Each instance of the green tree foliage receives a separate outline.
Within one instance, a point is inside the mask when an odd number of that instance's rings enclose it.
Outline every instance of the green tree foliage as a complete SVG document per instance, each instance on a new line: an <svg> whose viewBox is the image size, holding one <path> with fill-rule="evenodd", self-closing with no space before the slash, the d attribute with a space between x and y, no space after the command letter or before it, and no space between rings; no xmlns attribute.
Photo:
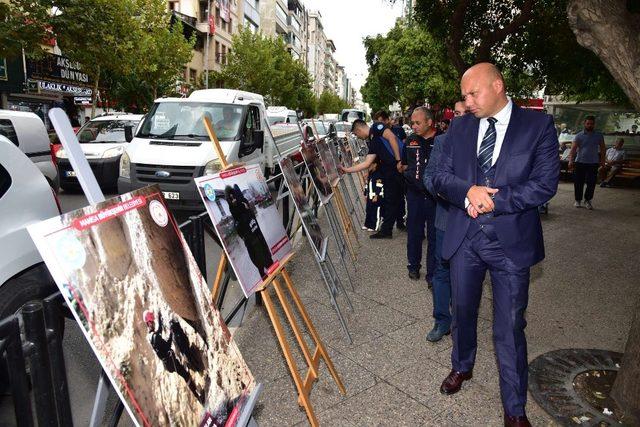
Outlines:
<svg viewBox="0 0 640 427"><path fill-rule="evenodd" d="M183 72L184 65L190 61L193 55L193 48L196 41L194 33L188 39L183 32L183 24L178 21L172 23L171 14L167 11L165 0L136 0L138 13L136 19L137 26L135 37L135 44L137 52L129 58L130 65L127 72L111 76L111 93L125 109L134 109L139 110L151 104L154 99L163 94L171 93L177 81Z"/></svg>
<svg viewBox="0 0 640 427"><path fill-rule="evenodd" d="M310 77L303 64L293 59L287 51L283 41L279 38L274 39L266 37L260 33L253 33L246 27L233 37L233 50L229 57L228 63L220 73L210 73L209 81L217 82L222 87L249 91L263 95L267 104L286 106L293 109L302 109L308 112L313 112L313 96L311 90Z"/></svg>
<svg viewBox="0 0 640 427"><path fill-rule="evenodd" d="M330 91L325 90L318 99L317 104L317 114L339 114L342 109L350 108L350 105L336 94Z"/></svg>
<svg viewBox="0 0 640 427"><path fill-rule="evenodd" d="M8 2L0 1L0 58L12 58L21 55L23 48L31 57L44 53L42 44L51 38L51 4L45 1L23 0L12 0Z"/></svg>
<svg viewBox="0 0 640 427"><path fill-rule="evenodd" d="M612 77L595 54L580 46L570 28L567 17L567 0L515 0L508 2L490 2L479 0L416 0L416 14L413 20L439 39L444 40L449 60L455 67L459 76L472 64L485 61L495 62L503 71L511 94L517 96L529 96L533 90L545 88L546 93L564 95L577 100L590 99L602 99L625 103L626 97Z"/></svg>
<svg viewBox="0 0 640 427"><path fill-rule="evenodd" d="M366 58L370 73L362 90L364 101L370 104L374 111L385 108L394 102L398 101L403 109L427 101L431 103L450 103L459 98L456 72L447 57L444 44L431 35L425 28L409 23L400 22L385 36L369 37L365 39Z"/></svg>

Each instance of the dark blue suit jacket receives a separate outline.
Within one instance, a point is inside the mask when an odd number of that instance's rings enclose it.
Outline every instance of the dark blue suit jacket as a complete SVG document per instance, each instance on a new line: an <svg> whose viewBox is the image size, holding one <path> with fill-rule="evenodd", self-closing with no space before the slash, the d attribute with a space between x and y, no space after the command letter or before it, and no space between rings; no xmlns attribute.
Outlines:
<svg viewBox="0 0 640 427"><path fill-rule="evenodd" d="M551 199L557 191L559 172L558 142L552 116L520 108L514 104L509 123L496 165L493 187L499 189L494 198L495 208L493 221L498 238L507 257L520 267L529 267L544 259L544 246L540 219L537 207ZM452 121L443 149L442 156L433 180L435 190L452 204L449 209L447 227L442 250L442 258L449 259L457 251L466 235L471 219L465 210L465 197L470 187L477 183L477 144L479 120L470 113Z"/></svg>

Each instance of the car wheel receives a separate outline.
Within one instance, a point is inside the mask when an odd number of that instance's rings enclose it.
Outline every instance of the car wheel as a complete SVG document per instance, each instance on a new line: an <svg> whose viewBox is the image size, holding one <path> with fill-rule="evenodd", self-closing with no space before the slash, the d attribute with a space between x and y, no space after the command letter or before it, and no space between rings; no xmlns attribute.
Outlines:
<svg viewBox="0 0 640 427"><path fill-rule="evenodd" d="M19 275L9 280L0 286L0 320L10 316L18 312L25 303L34 300L41 300L58 291L57 287L43 262ZM0 359L0 391L4 391L3 389L9 385L7 367L4 359ZM61 316L59 329L62 335L64 332L64 317Z"/></svg>

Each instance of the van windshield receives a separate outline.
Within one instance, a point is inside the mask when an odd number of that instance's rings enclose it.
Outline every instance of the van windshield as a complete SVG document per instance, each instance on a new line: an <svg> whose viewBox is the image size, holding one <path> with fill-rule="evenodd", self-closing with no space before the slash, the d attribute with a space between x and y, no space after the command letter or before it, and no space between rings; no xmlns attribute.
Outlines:
<svg viewBox="0 0 640 427"><path fill-rule="evenodd" d="M131 127L133 131L138 124L138 120L91 120L84 125L77 133L78 139L80 143L105 143L126 142L125 131L125 127Z"/></svg>
<svg viewBox="0 0 640 427"><path fill-rule="evenodd" d="M144 138L183 139L208 140L209 138L204 124L203 117L208 116L219 140L237 140L244 107L230 104L187 102L161 102L154 104L136 136Z"/></svg>

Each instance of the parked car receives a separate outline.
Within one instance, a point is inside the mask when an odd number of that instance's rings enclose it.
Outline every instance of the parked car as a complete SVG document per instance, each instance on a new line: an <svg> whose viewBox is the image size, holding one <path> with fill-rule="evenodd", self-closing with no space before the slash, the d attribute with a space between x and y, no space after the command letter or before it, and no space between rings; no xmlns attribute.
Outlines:
<svg viewBox="0 0 640 427"><path fill-rule="evenodd" d="M0 260L0 319L16 312L22 305L30 300L40 298L55 292L57 288L51 277L27 231L27 226L61 214L55 193L43 175L30 159L15 146L13 142L4 136L0 136L0 219L0 246L2 253Z"/></svg>
<svg viewBox="0 0 640 427"><path fill-rule="evenodd" d="M336 138L344 140L348 139L351 134L351 132L352 124L348 122L344 121L342 122L335 122Z"/></svg>
<svg viewBox="0 0 640 427"><path fill-rule="evenodd" d="M366 116L364 111L356 109L343 109L340 116L341 121L353 122L355 119L365 120L365 116Z"/></svg>
<svg viewBox="0 0 640 427"><path fill-rule="evenodd" d="M267 118L269 125L280 124L290 124L297 125L299 120L296 110L291 110L286 107L282 106L272 106L267 108L266 112Z"/></svg>
<svg viewBox="0 0 640 427"><path fill-rule="evenodd" d="M120 159L126 146L133 138L134 134L144 115L128 114L110 115L97 117L87 122L76 132L80 145L99 184L103 190L117 189ZM79 182L64 149L60 148L55 153L60 173L60 185L65 190L79 188Z"/></svg>
<svg viewBox="0 0 640 427"><path fill-rule="evenodd" d="M51 187L57 192L59 187L59 177L58 170L52 158L49 137L42 120L36 113L8 110L0 110L0 135L6 137L28 157L37 167L44 176Z"/></svg>

